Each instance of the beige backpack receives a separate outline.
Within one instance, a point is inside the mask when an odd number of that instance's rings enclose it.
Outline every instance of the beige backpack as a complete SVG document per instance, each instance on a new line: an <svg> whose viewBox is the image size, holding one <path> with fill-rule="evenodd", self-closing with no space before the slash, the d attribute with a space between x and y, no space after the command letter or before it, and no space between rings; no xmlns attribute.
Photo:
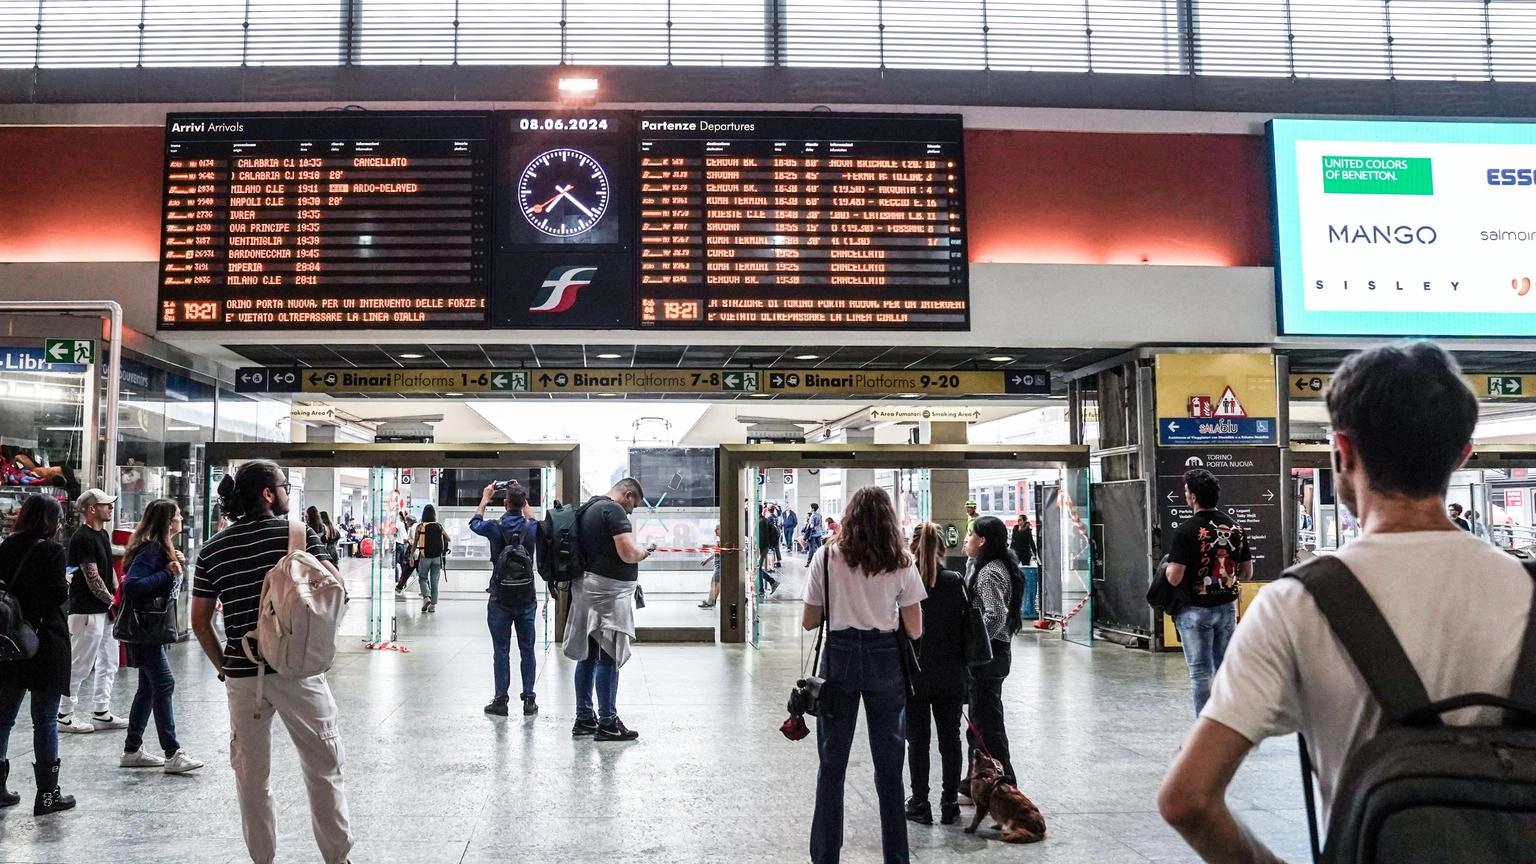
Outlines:
<svg viewBox="0 0 1536 864"><path fill-rule="evenodd" d="M307 532L303 524L291 523L290 527L288 553L264 576L256 629L242 637L241 644L246 657L259 666L258 689L267 665L284 678L306 678L326 671L333 665L336 639L346 608L346 591L341 579L306 550Z"/></svg>

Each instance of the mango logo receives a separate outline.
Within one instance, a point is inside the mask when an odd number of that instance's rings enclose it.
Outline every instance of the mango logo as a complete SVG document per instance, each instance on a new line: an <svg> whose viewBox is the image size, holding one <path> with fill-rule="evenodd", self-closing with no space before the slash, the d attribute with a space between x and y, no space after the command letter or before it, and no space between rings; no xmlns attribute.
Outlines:
<svg viewBox="0 0 1536 864"><path fill-rule="evenodd" d="M1524 297L1529 293L1532 287L1532 280L1528 276L1516 279L1512 279L1511 282L1512 289L1516 291L1518 296Z"/></svg>

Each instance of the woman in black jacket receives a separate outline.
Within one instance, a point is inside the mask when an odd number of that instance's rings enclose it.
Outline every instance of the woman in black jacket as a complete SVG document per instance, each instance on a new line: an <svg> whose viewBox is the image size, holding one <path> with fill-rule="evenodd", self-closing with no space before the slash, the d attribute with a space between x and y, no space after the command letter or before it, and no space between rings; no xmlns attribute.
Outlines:
<svg viewBox="0 0 1536 864"><path fill-rule="evenodd" d="M16 598L26 621L37 631L38 651L30 658L0 665L0 807L19 804L19 796L7 791L9 738L24 696L29 692L34 744L34 774L37 786L34 816L75 808L75 798L62 794L58 783L60 766L57 715L61 697L69 694L71 650L64 605L68 599L64 548L56 539L63 514L58 500L40 493L26 498L19 512L12 535L0 543L0 581Z"/></svg>
<svg viewBox="0 0 1536 864"><path fill-rule="evenodd" d="M138 668L138 688L133 699L120 767L129 768L162 768L166 774L179 774L202 767L204 763L183 753L176 737L172 700L175 682L167 657L166 645L175 638L174 626L156 637L168 641L124 641L130 666ZM136 607L166 609L174 625L176 607L170 601L178 595L186 557L173 546L173 539L182 532L182 515L175 501L161 498L149 503L129 542L126 556L130 563L124 579L125 616ZM164 758L142 751L143 737L152 713Z"/></svg>
<svg viewBox="0 0 1536 864"><path fill-rule="evenodd" d="M931 715L942 764L941 823L954 824L960 815L957 794L962 767L961 720L965 693L964 682L963 629L966 599L961 575L942 568L946 546L940 526L925 522L916 529L912 544L914 560L928 592L922 604L924 631L919 643L920 669L907 704L907 737L912 796L905 807L908 820L932 825L932 813L929 800L930 722Z"/></svg>
<svg viewBox="0 0 1536 864"><path fill-rule="evenodd" d="M991 641L992 661L970 668L969 694L970 717L982 739L971 743L1003 763L1005 773L1011 782L1015 779L1005 723L1001 686L1011 670L1011 641L1022 625L1019 605L1024 589L1023 575L1008 546L1008 532L1004 523L996 517L985 516L975 520L963 550L972 562L972 573L968 586L969 602L979 609Z"/></svg>

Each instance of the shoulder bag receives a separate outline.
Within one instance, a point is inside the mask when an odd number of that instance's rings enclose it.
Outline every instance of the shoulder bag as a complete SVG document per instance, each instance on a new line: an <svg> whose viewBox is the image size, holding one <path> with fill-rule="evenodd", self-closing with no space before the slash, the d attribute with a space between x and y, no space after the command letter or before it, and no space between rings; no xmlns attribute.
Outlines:
<svg viewBox="0 0 1536 864"><path fill-rule="evenodd" d="M1180 591L1180 586L1174 586L1167 579L1166 572L1170 562L1170 556L1164 555L1156 568L1146 596L1147 603L1155 609L1161 609L1171 616L1181 612L1185 604Z"/></svg>
<svg viewBox="0 0 1536 864"><path fill-rule="evenodd" d="M122 610L113 624L113 637L119 641L134 644L169 644L175 642L179 634L177 623L178 602L174 590L164 597L128 597L125 589Z"/></svg>
<svg viewBox="0 0 1536 864"><path fill-rule="evenodd" d="M788 699L788 709L792 717L808 714L826 719L833 717L836 707L831 688L826 686L826 680L819 675L819 663L824 636L830 628L830 603L831 559L825 547L818 554L822 555L824 562L824 589L823 620L818 628L811 669L811 673L796 681Z"/></svg>
<svg viewBox="0 0 1536 864"><path fill-rule="evenodd" d="M39 540L23 556L9 583L0 583L0 663L18 662L34 657L39 649L38 635L31 623L26 620L19 598L14 592L11 585L21 576L34 551L45 541Z"/></svg>
<svg viewBox="0 0 1536 864"><path fill-rule="evenodd" d="M985 665L993 659L991 641L981 609L972 602L971 586L962 578L961 583L965 599L965 613L962 628L962 642L963 654L966 665L970 667Z"/></svg>

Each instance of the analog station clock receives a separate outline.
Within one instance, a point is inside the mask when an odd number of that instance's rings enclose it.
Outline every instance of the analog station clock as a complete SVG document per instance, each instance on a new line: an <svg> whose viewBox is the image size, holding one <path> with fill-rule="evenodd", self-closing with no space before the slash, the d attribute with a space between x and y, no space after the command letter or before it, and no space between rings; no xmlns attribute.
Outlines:
<svg viewBox="0 0 1536 864"><path fill-rule="evenodd" d="M523 216L534 229L553 237L570 238L585 234L599 223L608 209L611 190L607 173L597 159L581 151L569 148L556 148L541 153L530 160L521 172L517 190L518 206Z"/></svg>

